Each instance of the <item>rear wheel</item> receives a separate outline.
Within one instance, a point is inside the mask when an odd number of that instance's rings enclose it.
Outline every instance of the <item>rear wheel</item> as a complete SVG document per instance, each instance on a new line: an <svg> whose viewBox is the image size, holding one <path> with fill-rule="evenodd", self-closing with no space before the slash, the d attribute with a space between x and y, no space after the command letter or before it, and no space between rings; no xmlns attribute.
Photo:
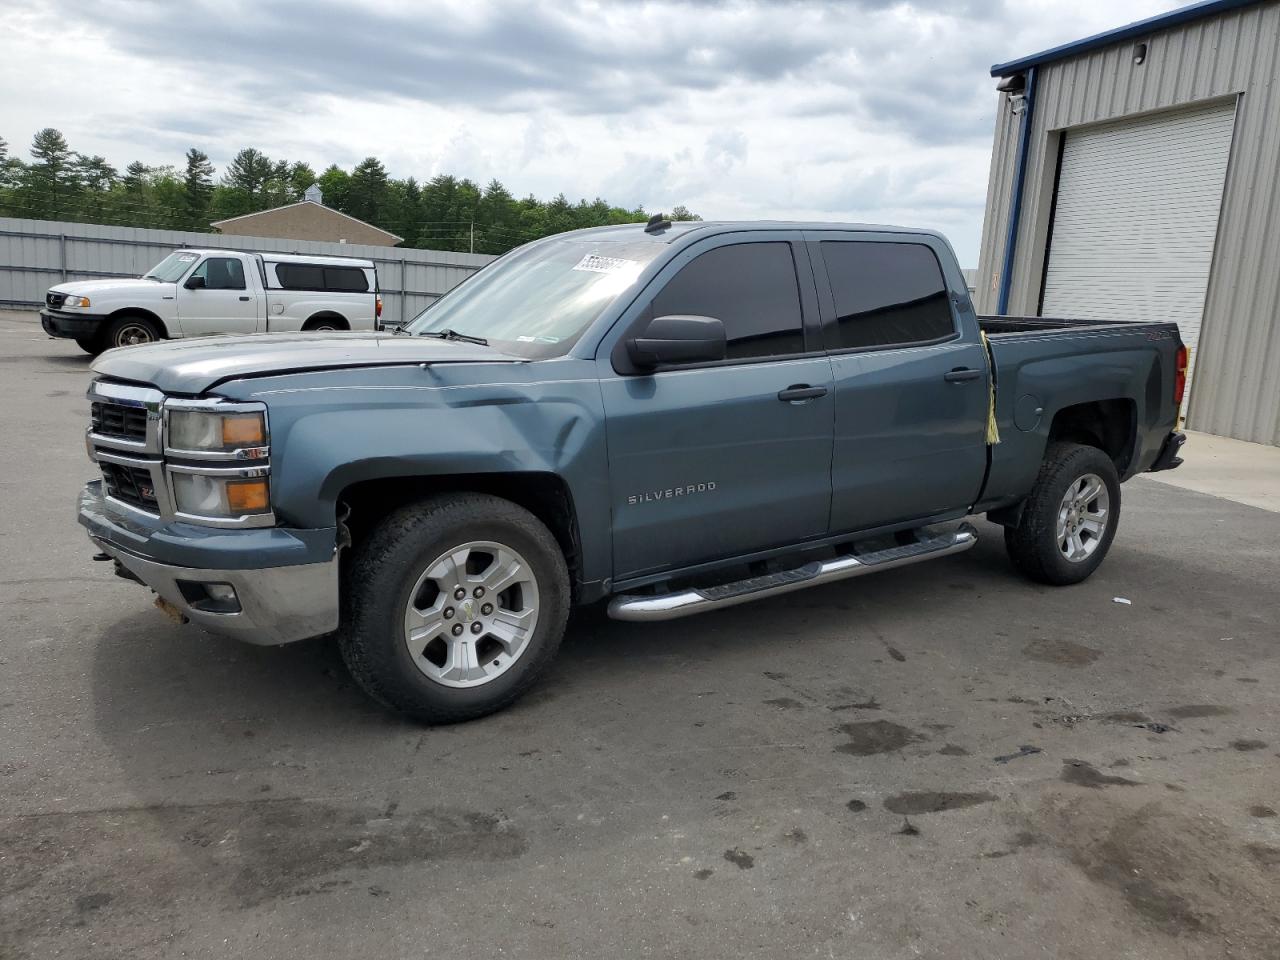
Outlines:
<svg viewBox="0 0 1280 960"><path fill-rule="evenodd" d="M342 654L354 678L368 694L398 712L429 723L455 722L482 716L507 706L529 688L558 649L568 615L570 594L567 567L556 540L536 516L506 500L479 494L454 494L426 500L393 512L355 549L346 582L341 640Z"/></svg>
<svg viewBox="0 0 1280 960"><path fill-rule="evenodd" d="M151 343L162 339L160 331L154 322L142 316L126 315L112 320L105 329L104 343L100 349L113 348Z"/></svg>
<svg viewBox="0 0 1280 960"><path fill-rule="evenodd" d="M309 319L302 328L302 332L316 332L348 330L349 327L344 320L338 317L321 316Z"/></svg>
<svg viewBox="0 0 1280 960"><path fill-rule="evenodd" d="M1015 567L1032 580L1055 585L1075 584L1089 577L1105 558L1116 533L1120 509L1120 484L1115 465L1107 454L1095 447L1071 443L1051 443L1036 482L1024 505L1017 526L1005 527L1005 545Z"/></svg>

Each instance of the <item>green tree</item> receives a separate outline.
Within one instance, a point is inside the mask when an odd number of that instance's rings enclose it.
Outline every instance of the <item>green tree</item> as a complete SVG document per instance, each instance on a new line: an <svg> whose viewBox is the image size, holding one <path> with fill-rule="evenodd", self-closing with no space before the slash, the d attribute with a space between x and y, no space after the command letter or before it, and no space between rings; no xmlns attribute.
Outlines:
<svg viewBox="0 0 1280 960"><path fill-rule="evenodd" d="M28 211L27 216L45 219L58 219L72 216L75 210L79 184L75 167L74 156L63 135L55 128L45 128L34 136L31 149L32 161L22 172L22 180L19 192L21 205Z"/></svg>
<svg viewBox="0 0 1280 960"><path fill-rule="evenodd" d="M702 217L689 211L683 204L675 206L667 218L673 221L702 221Z"/></svg>
<svg viewBox="0 0 1280 960"><path fill-rule="evenodd" d="M348 215L375 225L385 217L388 212L389 180L383 164L374 157L368 157L357 165L351 173L344 204L340 209Z"/></svg>
<svg viewBox="0 0 1280 960"><path fill-rule="evenodd" d="M207 154L193 147L187 151L185 173L183 179L183 209L189 229L198 230L207 230L209 225L210 209L214 189L213 182L214 168Z"/></svg>
<svg viewBox="0 0 1280 960"><path fill-rule="evenodd" d="M342 211L346 204L349 187L350 175L333 163L322 172L316 181L321 188L323 201L325 205Z"/></svg>
<svg viewBox="0 0 1280 960"><path fill-rule="evenodd" d="M250 147L239 150L224 174L224 184L232 189L242 191L246 198L251 210L262 209L261 198L264 191L272 177L277 174L277 169L270 159L255 148Z"/></svg>
<svg viewBox="0 0 1280 960"><path fill-rule="evenodd" d="M290 165L287 176L289 187L289 202L295 202L302 199L306 189L317 182L317 176L314 170L304 162L298 161Z"/></svg>

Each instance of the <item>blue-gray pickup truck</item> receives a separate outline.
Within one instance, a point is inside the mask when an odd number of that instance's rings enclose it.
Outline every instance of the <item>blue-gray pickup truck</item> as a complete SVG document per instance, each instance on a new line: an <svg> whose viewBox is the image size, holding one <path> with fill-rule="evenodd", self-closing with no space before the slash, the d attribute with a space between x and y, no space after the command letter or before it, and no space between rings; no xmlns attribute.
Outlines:
<svg viewBox="0 0 1280 960"><path fill-rule="evenodd" d="M103 560L152 589L167 612L215 632L270 645L333 633L357 682L385 706L427 722L457 721L500 709L526 690L556 653L572 605L606 601L612 617L642 622L671 619L960 552L976 541L964 517L981 513L1002 526L1013 566L1040 583L1075 584L1098 568L1117 531L1123 481L1141 472L1176 468L1183 437L1177 429L1188 358L1175 325L977 316L949 244L935 232L884 227L797 223L674 223L655 221L558 235L515 249L468 279L399 331L215 338L112 349L95 361L87 447L101 474L83 489L78 516Z"/></svg>

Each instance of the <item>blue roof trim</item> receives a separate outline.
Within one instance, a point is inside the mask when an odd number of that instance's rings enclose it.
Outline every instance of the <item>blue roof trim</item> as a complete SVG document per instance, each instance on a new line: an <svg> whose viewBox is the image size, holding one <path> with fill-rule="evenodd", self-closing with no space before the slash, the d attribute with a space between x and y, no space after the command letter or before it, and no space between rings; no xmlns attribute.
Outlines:
<svg viewBox="0 0 1280 960"><path fill-rule="evenodd" d="M1015 60L992 66L990 72L993 77L1002 77L1021 72L1030 67L1067 58L1101 47L1145 36L1156 30L1166 29L1212 15L1259 3L1262 0L1204 0L1200 2L1086 38L1075 41Z"/></svg>

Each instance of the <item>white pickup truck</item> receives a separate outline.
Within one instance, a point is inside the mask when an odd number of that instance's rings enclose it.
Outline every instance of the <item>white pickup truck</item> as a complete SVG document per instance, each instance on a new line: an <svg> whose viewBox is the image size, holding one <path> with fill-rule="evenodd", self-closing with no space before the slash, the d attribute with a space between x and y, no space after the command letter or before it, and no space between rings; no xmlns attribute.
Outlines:
<svg viewBox="0 0 1280 960"><path fill-rule="evenodd" d="M95 355L106 349L167 339L213 335L333 330L380 330L382 305L375 264L370 260L206 249L176 250L139 279L105 279L63 283L49 289L41 316L42 327L49 336L74 339L87 352Z"/></svg>

